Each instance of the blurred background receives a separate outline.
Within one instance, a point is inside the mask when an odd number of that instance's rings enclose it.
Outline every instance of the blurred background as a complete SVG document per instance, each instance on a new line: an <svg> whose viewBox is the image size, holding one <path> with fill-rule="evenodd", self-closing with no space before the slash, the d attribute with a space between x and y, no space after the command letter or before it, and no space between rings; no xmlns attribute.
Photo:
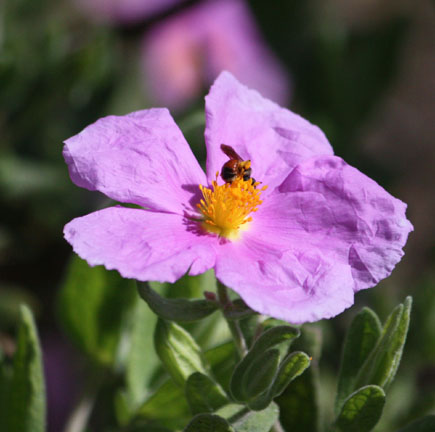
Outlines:
<svg viewBox="0 0 435 432"><path fill-rule="evenodd" d="M270 3L260 0L3 0L0 4L0 346L6 355L14 351L14 332L19 302L27 302L35 312L43 347L47 381L49 430L61 430L86 381L82 355L60 329L57 297L71 258L71 247L63 240L62 229L67 221L109 204L103 196L82 190L72 184L62 157L62 142L102 116L158 106L168 106L200 161L205 161L203 96L221 70L229 70L242 82L305 117L324 130L337 154L408 204L408 216L415 228L406 246L404 258L382 286L356 295L356 306L335 319L320 324L323 331L323 350L320 365L324 395L334 384L342 338L350 319L362 305L370 305L384 320L390 310L408 294L415 298L410 332L398 378L394 384L378 431L389 431L408 420L435 409L435 203L434 184L435 148L435 4L431 0L276 0Z"/></svg>

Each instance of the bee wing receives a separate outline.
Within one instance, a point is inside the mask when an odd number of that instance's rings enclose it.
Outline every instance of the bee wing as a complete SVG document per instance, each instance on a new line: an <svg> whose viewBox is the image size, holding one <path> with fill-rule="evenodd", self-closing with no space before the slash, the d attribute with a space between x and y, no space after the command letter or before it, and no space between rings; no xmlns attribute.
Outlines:
<svg viewBox="0 0 435 432"><path fill-rule="evenodd" d="M235 159L241 161L243 160L235 151L232 147L224 144L220 144L222 145L220 147L224 154L230 158L231 159Z"/></svg>

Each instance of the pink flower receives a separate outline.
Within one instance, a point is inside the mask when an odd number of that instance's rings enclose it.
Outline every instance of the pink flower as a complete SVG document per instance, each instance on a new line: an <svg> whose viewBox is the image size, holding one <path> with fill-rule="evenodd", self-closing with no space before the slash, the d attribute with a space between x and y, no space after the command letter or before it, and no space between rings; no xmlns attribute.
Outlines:
<svg viewBox="0 0 435 432"><path fill-rule="evenodd" d="M203 172L167 109L142 110L122 117L110 116L99 120L65 142L64 154L72 179L78 186L99 191L116 201L138 205L143 208L110 207L73 220L65 226L64 234L76 253L90 264L118 270L122 276L144 281L151 280L173 282L185 274L196 275L213 268L218 279L238 293L250 307L258 312L295 323L299 323L333 317L352 304L355 292L375 285L390 274L403 255L402 249L412 226L405 216L406 205L389 194L375 182L334 155L328 140L318 128L289 110L280 107L239 83L231 74L224 72L217 79L206 98L206 115L207 177ZM251 161L252 174L261 185L253 186L251 180L236 179L231 185L219 180L213 185L217 173L229 159L220 149L221 142L231 146L243 159Z"/></svg>
<svg viewBox="0 0 435 432"><path fill-rule="evenodd" d="M267 46L259 32L249 8L243 0L210 0L191 7L159 23L144 37L142 53L144 80L147 92L156 103L174 109L179 109L203 94L203 88L208 88L222 70L227 70L247 85L257 89L265 96L280 104L287 104L289 100L289 80L283 67Z"/></svg>

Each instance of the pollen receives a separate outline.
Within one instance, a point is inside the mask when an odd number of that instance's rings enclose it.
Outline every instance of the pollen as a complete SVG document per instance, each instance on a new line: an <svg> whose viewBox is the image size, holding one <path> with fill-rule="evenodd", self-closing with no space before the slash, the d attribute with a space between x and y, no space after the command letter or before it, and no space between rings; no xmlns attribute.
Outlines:
<svg viewBox="0 0 435 432"><path fill-rule="evenodd" d="M212 188L207 188L201 185L199 187L204 198L196 205L203 216L202 227L207 231L232 240L238 238L241 230L245 229L252 220L252 213L256 212L263 201L260 199L261 193L268 187L256 188L261 184L258 182L253 183L252 179L244 180L239 176L231 183L224 183L222 186L217 184L218 172L215 179L212 183Z"/></svg>

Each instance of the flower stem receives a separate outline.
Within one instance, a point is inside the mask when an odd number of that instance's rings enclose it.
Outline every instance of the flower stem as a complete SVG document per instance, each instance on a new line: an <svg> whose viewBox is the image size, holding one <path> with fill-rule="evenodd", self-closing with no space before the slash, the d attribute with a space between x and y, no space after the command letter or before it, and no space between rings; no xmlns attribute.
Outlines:
<svg viewBox="0 0 435 432"><path fill-rule="evenodd" d="M241 330L239 324L237 320L230 320L226 318L227 323L233 337L239 357L242 358L246 355L247 351L246 343ZM217 280L217 290L219 301L222 306L224 310L231 306L231 301L228 295L228 288Z"/></svg>

